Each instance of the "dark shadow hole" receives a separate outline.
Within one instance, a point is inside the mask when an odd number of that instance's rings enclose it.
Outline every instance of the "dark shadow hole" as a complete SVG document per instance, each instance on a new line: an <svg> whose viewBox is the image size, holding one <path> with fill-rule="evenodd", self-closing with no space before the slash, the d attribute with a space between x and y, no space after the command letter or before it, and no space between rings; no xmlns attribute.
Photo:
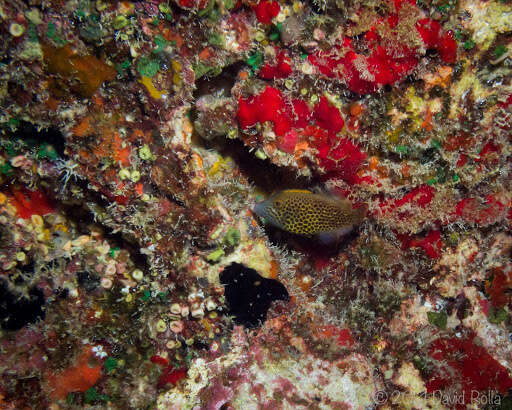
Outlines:
<svg viewBox="0 0 512 410"><path fill-rule="evenodd" d="M324 243L320 241L315 237L306 237L299 235L293 234L270 225L262 225L270 243L275 246L284 246L289 249L302 253L313 259L318 258L323 259L330 258L335 256L359 235L359 229L356 227L350 232L331 243Z"/></svg>
<svg viewBox="0 0 512 410"><path fill-rule="evenodd" d="M36 287L31 288L28 292L28 297L12 292L5 281L0 281L0 324L2 329L7 330L18 330L22 328L27 324L36 322L39 318L44 319L45 315L44 310L45 299L42 291Z"/></svg>
<svg viewBox="0 0 512 410"><path fill-rule="evenodd" d="M80 271L76 273L77 277L77 280L79 285L83 288L84 288L87 293L89 293L93 291L99 286L100 282L100 277L97 275L93 273L86 271Z"/></svg>
<svg viewBox="0 0 512 410"><path fill-rule="evenodd" d="M320 183L320 179L297 176L296 170L292 168L280 167L274 164L268 159L262 160L255 157L253 153L249 152L249 148L243 144L242 140L227 140L219 141L202 141L202 144L207 148L217 149L224 157L229 156L236 162L244 176L254 185L260 190L268 194L286 189L306 189Z"/></svg>
<svg viewBox="0 0 512 410"><path fill-rule="evenodd" d="M79 180L75 183L81 187L87 199L79 203L61 204L61 208L66 215L76 223L79 231L85 234L89 234L89 225L99 225L91 211L88 210L85 205L86 202L93 202L104 208L111 204L105 199L101 193L91 190L88 186L86 181ZM137 267L147 271L149 268L149 264L146 255L141 253L139 244L135 241L120 232L114 232L112 228L102 224L99 224L103 230L103 236L110 242L113 247L119 247L128 251L132 260Z"/></svg>
<svg viewBox="0 0 512 410"><path fill-rule="evenodd" d="M218 93L221 92L228 98L231 94L231 90L235 83L239 71L246 66L244 62L239 62L226 66L221 73L214 77L203 76L195 82L196 88L193 94L195 100L196 99L205 95Z"/></svg>
<svg viewBox="0 0 512 410"><path fill-rule="evenodd" d="M62 133L56 128L48 128L39 130L34 124L25 121L21 121L13 135L14 138L17 138L22 140L29 145L38 145L44 143L46 143L52 146L60 157L65 157L64 150L65 152L65 139Z"/></svg>
<svg viewBox="0 0 512 410"><path fill-rule="evenodd" d="M232 263L223 270L220 275L221 284L225 287L225 295L229 308L229 314L233 315L235 323L242 325L248 328L253 328L262 324L266 319L267 312L272 302L278 300L289 301L289 295L283 284L276 280L264 278L255 270L238 263Z"/></svg>

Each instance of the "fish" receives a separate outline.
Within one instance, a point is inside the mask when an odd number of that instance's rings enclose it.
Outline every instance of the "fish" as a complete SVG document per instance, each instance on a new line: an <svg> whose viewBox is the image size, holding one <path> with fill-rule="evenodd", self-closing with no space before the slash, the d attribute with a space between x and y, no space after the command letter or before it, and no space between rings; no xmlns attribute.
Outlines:
<svg viewBox="0 0 512 410"><path fill-rule="evenodd" d="M325 194L317 194L308 190L288 189L274 194L265 200L254 205L253 211L264 223L294 234L306 237L317 237L322 243L327 244L335 242L348 233L363 221L367 211L367 205L355 208L350 200L335 197Z"/></svg>

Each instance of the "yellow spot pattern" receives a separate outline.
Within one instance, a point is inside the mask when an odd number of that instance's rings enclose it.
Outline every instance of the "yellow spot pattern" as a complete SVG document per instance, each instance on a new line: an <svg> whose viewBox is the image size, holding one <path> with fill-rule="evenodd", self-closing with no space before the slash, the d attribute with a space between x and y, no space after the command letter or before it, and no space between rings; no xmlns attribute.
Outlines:
<svg viewBox="0 0 512 410"><path fill-rule="evenodd" d="M308 191L294 190L288 190L279 194L274 198L273 205L269 211L278 222L282 225L283 229L293 233L309 236L325 232L331 232L358 224L361 222L364 216L364 210L360 209L353 209L352 204L347 200L339 200L320 195L314 194Z"/></svg>

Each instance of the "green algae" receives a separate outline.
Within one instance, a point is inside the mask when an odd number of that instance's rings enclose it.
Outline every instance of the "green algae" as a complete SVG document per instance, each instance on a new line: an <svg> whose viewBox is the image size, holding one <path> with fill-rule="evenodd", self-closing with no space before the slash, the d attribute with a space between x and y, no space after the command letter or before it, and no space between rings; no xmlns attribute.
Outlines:
<svg viewBox="0 0 512 410"><path fill-rule="evenodd" d="M490 323L496 324L496 325L501 323L505 321L507 318L507 311L503 308L495 309L497 308L492 307L489 311L489 313L487 317Z"/></svg>
<svg viewBox="0 0 512 410"><path fill-rule="evenodd" d="M160 64L158 60L154 58L145 56L140 58L137 64L137 69L139 73L143 76L150 77L154 77L160 69Z"/></svg>
<svg viewBox="0 0 512 410"><path fill-rule="evenodd" d="M231 247L237 246L240 241L241 237L239 230L235 228L230 228L226 234L223 239L224 244Z"/></svg>
<svg viewBox="0 0 512 410"><path fill-rule="evenodd" d="M427 312L427 316L430 324L431 324L441 329L446 329L447 323L447 314L443 312Z"/></svg>
<svg viewBox="0 0 512 410"><path fill-rule="evenodd" d="M214 263L218 262L225 254L224 250L221 248L219 248L214 251L210 253L206 256L206 260L209 262Z"/></svg>
<svg viewBox="0 0 512 410"><path fill-rule="evenodd" d="M116 369L118 364L116 359L110 356L110 357L107 358L104 364L106 370L109 375L112 372Z"/></svg>

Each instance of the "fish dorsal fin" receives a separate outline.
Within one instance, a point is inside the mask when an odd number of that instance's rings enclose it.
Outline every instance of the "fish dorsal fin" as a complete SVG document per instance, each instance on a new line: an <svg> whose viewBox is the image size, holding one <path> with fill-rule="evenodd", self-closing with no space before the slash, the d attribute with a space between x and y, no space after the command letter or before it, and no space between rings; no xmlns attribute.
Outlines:
<svg viewBox="0 0 512 410"><path fill-rule="evenodd" d="M308 190L298 189L288 189L283 191L283 192L288 193L300 193L309 194L313 194L312 192Z"/></svg>

